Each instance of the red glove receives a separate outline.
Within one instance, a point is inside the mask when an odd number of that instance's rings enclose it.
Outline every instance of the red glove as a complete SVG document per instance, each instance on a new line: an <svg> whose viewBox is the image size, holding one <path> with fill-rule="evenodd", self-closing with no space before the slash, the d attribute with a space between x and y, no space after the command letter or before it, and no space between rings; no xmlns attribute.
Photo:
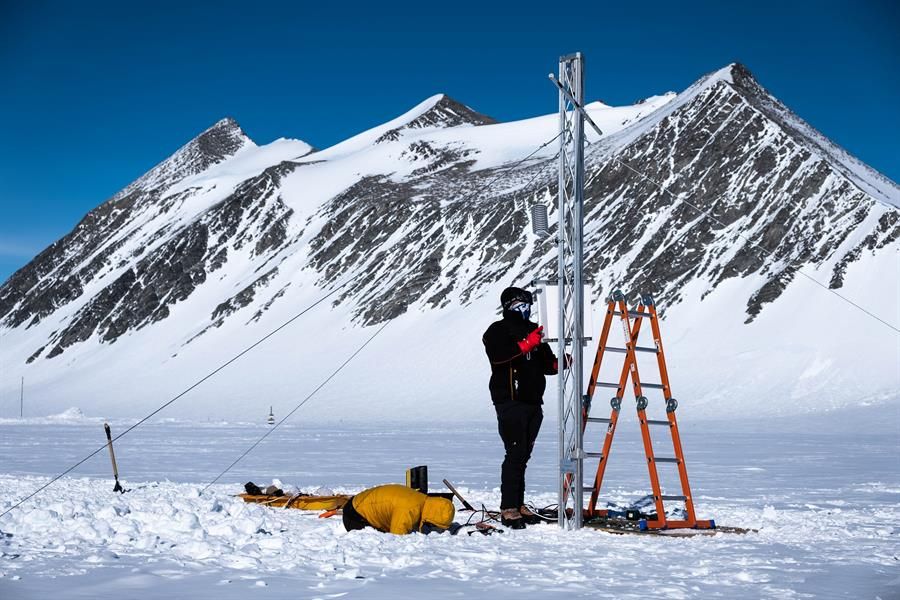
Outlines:
<svg viewBox="0 0 900 600"><path fill-rule="evenodd" d="M523 354L526 354L530 352L542 342L542 336L543 326L539 326L534 330L523 340L518 342L518 346Z"/></svg>

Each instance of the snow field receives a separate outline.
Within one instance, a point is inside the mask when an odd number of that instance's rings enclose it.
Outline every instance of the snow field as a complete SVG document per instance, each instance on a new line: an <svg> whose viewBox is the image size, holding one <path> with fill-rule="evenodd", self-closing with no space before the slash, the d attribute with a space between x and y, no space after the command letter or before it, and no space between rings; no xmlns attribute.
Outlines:
<svg viewBox="0 0 900 600"><path fill-rule="evenodd" d="M349 494L374 484L401 480L404 466L428 464L432 490L447 476L473 504L494 507L499 503L498 475L501 450L495 432L484 424L449 431L439 429L290 426L281 429L205 495L201 487L266 429L256 425L151 424L137 439L122 438L117 454L128 494L113 494L107 456L101 455L18 510L0 518L0 530L13 536L0 540L0 597L29 598L48 588L59 598L97 597L98 590L128 589L133 598L152 598L191 593L234 599L259 587L272 597L409 597L415 595L532 598L566 595L619 598L893 598L899 593L900 479L895 469L896 437L880 435L861 441L849 436L725 433L686 427L683 437L698 515L723 524L759 529L757 533L683 539L616 535L590 530L562 532L553 524L485 537L478 534L390 536L371 530L346 533L338 519L318 519L317 513L249 505L234 497L245 480L268 484L274 477L309 492L322 485ZM0 449L7 474L0 475L0 511L39 485L54 468L81 450L99 424L59 425L0 424ZM611 458L604 497L625 506L648 491L639 443L624 418ZM528 499L538 506L555 503L555 424L547 422L529 469Z"/></svg>
<svg viewBox="0 0 900 600"><path fill-rule="evenodd" d="M4 550L1 586L13 591L11 579L19 575L22 588L33 577L63 577L98 573L103 578L127 564L154 571L154 564L179 571L214 569L231 582L246 574L264 582L267 576L288 576L310 592L351 581L363 594L412 589L448 592L464 589L479 589L499 597L536 597L565 592L588 596L599 590L615 591L615 596L685 598L720 594L727 597L804 597L803 589L824 592L815 581L829 578L829 571L838 567L844 576L891 567L890 541L896 542L897 527L876 524L877 515L869 511L808 504L779 511L769 505L753 509L728 502L715 502L719 522L740 523L760 529L751 535L667 539L620 536L596 531L562 532L554 524L485 537L477 534L396 537L369 530L347 534L338 519L318 519L316 513L251 506L231 496L236 486L217 486L213 494L200 495L199 487L167 482L135 486L128 494L111 496L107 480L68 478L53 500L3 520L3 531L13 534ZM496 505L500 494L464 489L462 493ZM24 482L5 476L0 478L5 490L20 484L37 485L41 480L30 477ZM553 503L552 494L541 494L534 498L539 503ZM862 585L863 581L844 580L844 584Z"/></svg>

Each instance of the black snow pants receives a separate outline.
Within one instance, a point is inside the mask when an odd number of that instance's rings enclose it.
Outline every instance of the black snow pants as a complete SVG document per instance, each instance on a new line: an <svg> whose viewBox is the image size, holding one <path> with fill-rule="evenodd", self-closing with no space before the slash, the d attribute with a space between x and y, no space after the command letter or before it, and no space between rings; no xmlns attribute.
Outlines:
<svg viewBox="0 0 900 600"><path fill-rule="evenodd" d="M353 497L351 497L345 504L342 509L342 518L344 526L347 531L359 530L363 529L370 524L360 515L353 505Z"/></svg>
<svg viewBox="0 0 900 600"><path fill-rule="evenodd" d="M516 401L509 401L495 405L498 421L499 433L505 448L505 457L501 469L501 509L518 508L524 503L525 481L525 471L543 420L542 406L538 404L528 404Z"/></svg>

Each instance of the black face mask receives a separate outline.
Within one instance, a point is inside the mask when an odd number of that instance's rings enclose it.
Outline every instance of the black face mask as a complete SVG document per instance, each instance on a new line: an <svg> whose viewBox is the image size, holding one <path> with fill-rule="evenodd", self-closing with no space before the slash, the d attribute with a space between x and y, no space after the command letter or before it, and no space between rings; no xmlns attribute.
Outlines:
<svg viewBox="0 0 900 600"><path fill-rule="evenodd" d="M531 313L531 304L526 303L522 302L514 302L511 306L509 310L520 315L526 321L530 319Z"/></svg>

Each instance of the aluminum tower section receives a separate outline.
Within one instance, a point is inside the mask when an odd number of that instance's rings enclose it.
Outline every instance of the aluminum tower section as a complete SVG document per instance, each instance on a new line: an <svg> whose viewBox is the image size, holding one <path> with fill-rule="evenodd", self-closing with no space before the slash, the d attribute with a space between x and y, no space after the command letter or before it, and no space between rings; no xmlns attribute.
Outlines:
<svg viewBox="0 0 900 600"><path fill-rule="evenodd" d="M582 425L583 379L583 320L584 310L583 263L584 119L580 108L584 102L584 62L581 52L559 58L559 109L560 143L558 195L558 255L559 323L558 360L561 368L558 377L559 453L559 482L558 521L561 528L581 529L583 514L583 429ZM570 354L573 360L569 368L565 370L566 354Z"/></svg>

